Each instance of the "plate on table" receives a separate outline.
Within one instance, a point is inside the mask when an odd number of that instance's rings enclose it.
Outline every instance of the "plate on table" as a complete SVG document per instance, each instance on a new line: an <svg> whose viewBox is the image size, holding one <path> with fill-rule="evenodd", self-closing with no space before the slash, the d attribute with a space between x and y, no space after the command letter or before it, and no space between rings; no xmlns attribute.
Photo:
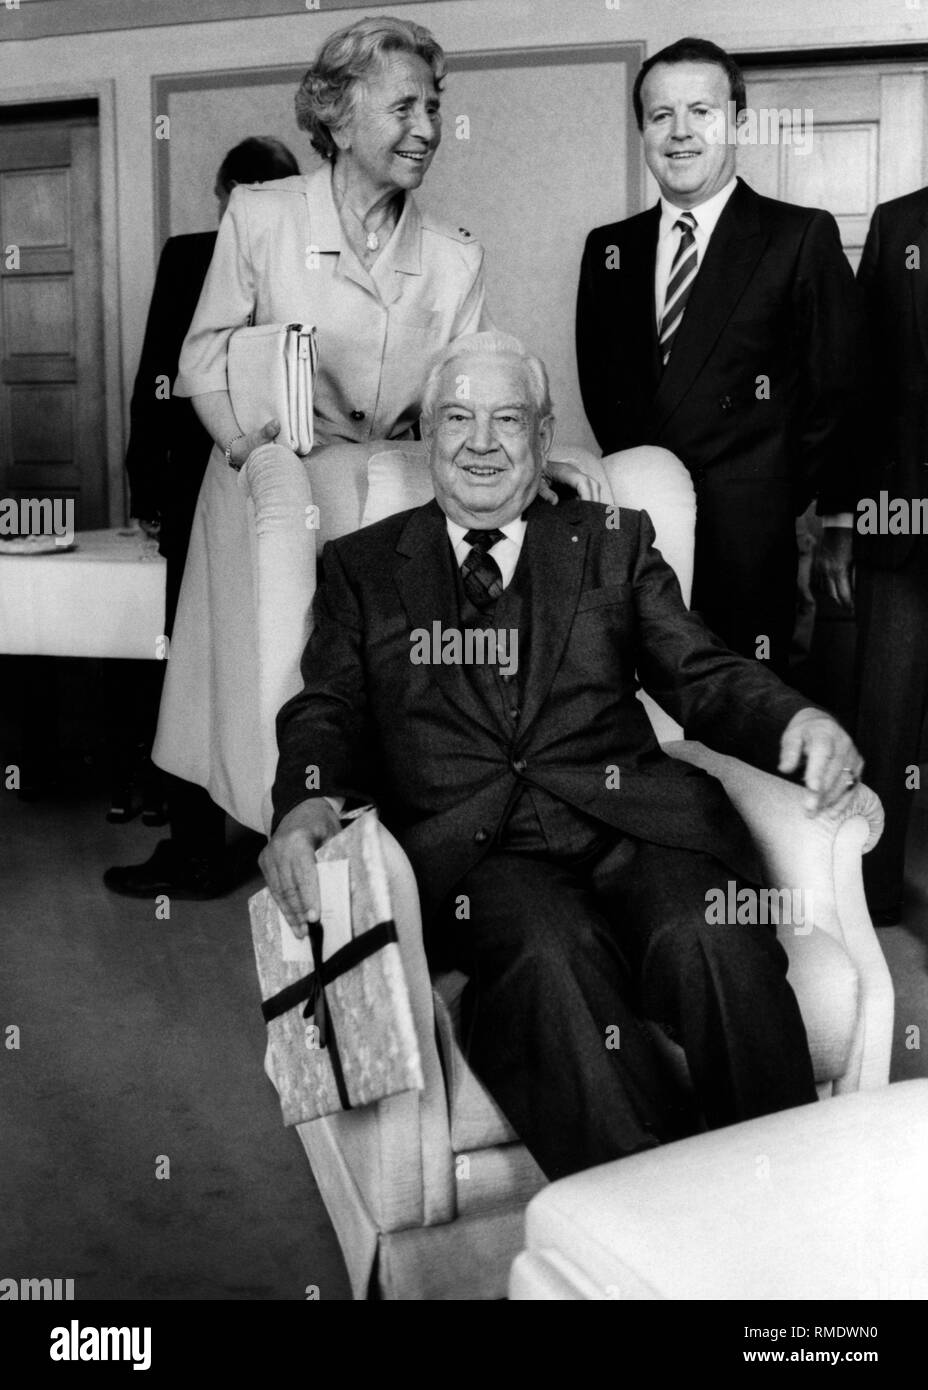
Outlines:
<svg viewBox="0 0 928 1390"><path fill-rule="evenodd" d="M47 535L28 535L18 537L0 538L0 555L43 555L69 552L77 547L76 538L66 541Z"/></svg>

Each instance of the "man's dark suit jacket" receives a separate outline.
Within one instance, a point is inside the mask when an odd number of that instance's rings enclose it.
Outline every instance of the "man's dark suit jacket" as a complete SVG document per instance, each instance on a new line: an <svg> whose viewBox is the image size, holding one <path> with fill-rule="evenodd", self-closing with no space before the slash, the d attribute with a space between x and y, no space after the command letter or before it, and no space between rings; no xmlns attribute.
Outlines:
<svg viewBox="0 0 928 1390"><path fill-rule="evenodd" d="M877 500L884 489L892 498L928 498L928 187L877 207L873 216L857 277L863 292L870 375L866 397L866 426L860 435L858 496ZM917 539L914 535L856 535L855 556L858 562L881 568L898 568L904 563Z"/></svg>
<svg viewBox="0 0 928 1390"><path fill-rule="evenodd" d="M825 509L843 510L853 505L845 419L854 395L858 317L856 288L831 215L761 197L740 179L717 223L702 262L666 369L662 371L658 347L654 284L660 205L622 222L595 229L587 239L580 276L576 337L580 387L588 419L604 454L642 444L661 445L676 454L690 470L697 490L697 528L693 604L731 640L763 630L756 621L774 590L779 594L780 623L792 628L796 561L794 519L819 492ZM726 632L717 615L729 615Z"/></svg>
<svg viewBox="0 0 928 1390"><path fill-rule="evenodd" d="M610 826L652 842L707 851L744 874L754 865L746 831L716 779L661 752L636 693L637 679L694 737L767 768L776 767L780 737L789 719L806 703L763 668L726 650L684 606L676 577L653 547L653 528L646 513L622 509L619 529L608 529L606 507L576 500L555 506L533 501L514 582L529 597L522 632L528 646L516 735L462 666L412 664L411 630L460 627L454 560L443 513L434 501L329 543L324 552L312 634L303 658L304 689L278 714L279 761L274 789L275 824L308 795L340 795L373 802L412 860L427 915L490 847L520 782L533 784ZM620 767L620 789L608 789L607 769ZM307 793L307 767L319 768L318 785Z"/></svg>
<svg viewBox="0 0 928 1390"><path fill-rule="evenodd" d="M198 418L189 399L155 394L159 378L166 378L172 387L177 374L180 351L195 310L215 246L216 231L172 237L165 243L159 262L130 409L130 438L125 461L130 483L130 515L147 519L162 516L161 550L166 555L179 554L183 563L196 502L213 443Z"/></svg>

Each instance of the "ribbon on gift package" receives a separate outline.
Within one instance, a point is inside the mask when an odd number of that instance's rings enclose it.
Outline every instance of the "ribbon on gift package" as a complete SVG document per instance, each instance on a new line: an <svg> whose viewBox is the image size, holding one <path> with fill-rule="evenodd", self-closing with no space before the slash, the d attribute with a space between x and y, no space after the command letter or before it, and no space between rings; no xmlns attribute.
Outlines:
<svg viewBox="0 0 928 1390"><path fill-rule="evenodd" d="M338 950L327 960L323 959L324 929L322 923L308 923L314 968L312 972L262 1002L262 1014L266 1024L305 1002L303 1019L313 1018L317 1030L320 1049L328 1048L335 1082L340 1103L345 1111L352 1108L347 1089L332 1017L326 1001L325 988L340 976L387 945L398 941L395 923L391 920L376 925Z"/></svg>

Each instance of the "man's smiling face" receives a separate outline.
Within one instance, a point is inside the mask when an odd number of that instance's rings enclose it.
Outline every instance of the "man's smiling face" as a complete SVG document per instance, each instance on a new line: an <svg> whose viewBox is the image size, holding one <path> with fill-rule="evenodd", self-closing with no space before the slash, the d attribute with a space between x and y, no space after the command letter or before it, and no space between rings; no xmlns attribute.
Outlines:
<svg viewBox="0 0 928 1390"><path fill-rule="evenodd" d="M729 142L729 80L724 68L709 62L685 62L672 64L658 63L648 73L642 85L643 134L646 163L659 184L662 195L676 207L695 208L721 190L734 175L736 146Z"/></svg>
<svg viewBox="0 0 928 1390"><path fill-rule="evenodd" d="M422 421L423 438L428 442L435 497L448 518L462 526L488 529L504 525L520 516L538 490L543 465L552 437L552 417L539 419L526 367L516 354L467 354L447 362L438 380L431 417Z"/></svg>

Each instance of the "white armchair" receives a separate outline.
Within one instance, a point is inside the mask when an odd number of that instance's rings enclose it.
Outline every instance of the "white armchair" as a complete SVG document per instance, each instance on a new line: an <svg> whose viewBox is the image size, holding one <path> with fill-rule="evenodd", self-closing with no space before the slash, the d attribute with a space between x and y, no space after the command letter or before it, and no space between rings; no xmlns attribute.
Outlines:
<svg viewBox="0 0 928 1390"><path fill-rule="evenodd" d="M355 1297L475 1299L504 1297L509 1266L522 1244L523 1207L544 1182L541 1172L468 1066L456 1040L456 1012L463 976L430 977L424 953L415 880L398 843L384 830L385 857L425 1074L425 1091L400 1095L370 1107L300 1125L298 1131L342 1246ZM859 785L838 809L811 821L803 814L801 788L681 738L681 729L644 697L665 751L706 768L719 778L753 834L766 883L802 888L804 901L814 900L815 928L798 935L785 926L780 934L790 957L790 978L806 1022L820 1094L878 1087L888 1081L893 1002L889 975L867 913L861 882L861 855L879 838L882 816L876 796ZM260 720L269 786L274 771L273 726L277 709L299 686L298 663L308 631L317 544L432 496L422 446L401 445L399 458L346 444L303 462L275 444L252 454L242 481L254 514L255 597L260 672ZM602 480L604 500L649 510L662 551L677 571L686 599L691 586L695 504L689 476L674 455L649 447L599 460L578 450L557 451ZM249 822L267 828L268 802Z"/></svg>

